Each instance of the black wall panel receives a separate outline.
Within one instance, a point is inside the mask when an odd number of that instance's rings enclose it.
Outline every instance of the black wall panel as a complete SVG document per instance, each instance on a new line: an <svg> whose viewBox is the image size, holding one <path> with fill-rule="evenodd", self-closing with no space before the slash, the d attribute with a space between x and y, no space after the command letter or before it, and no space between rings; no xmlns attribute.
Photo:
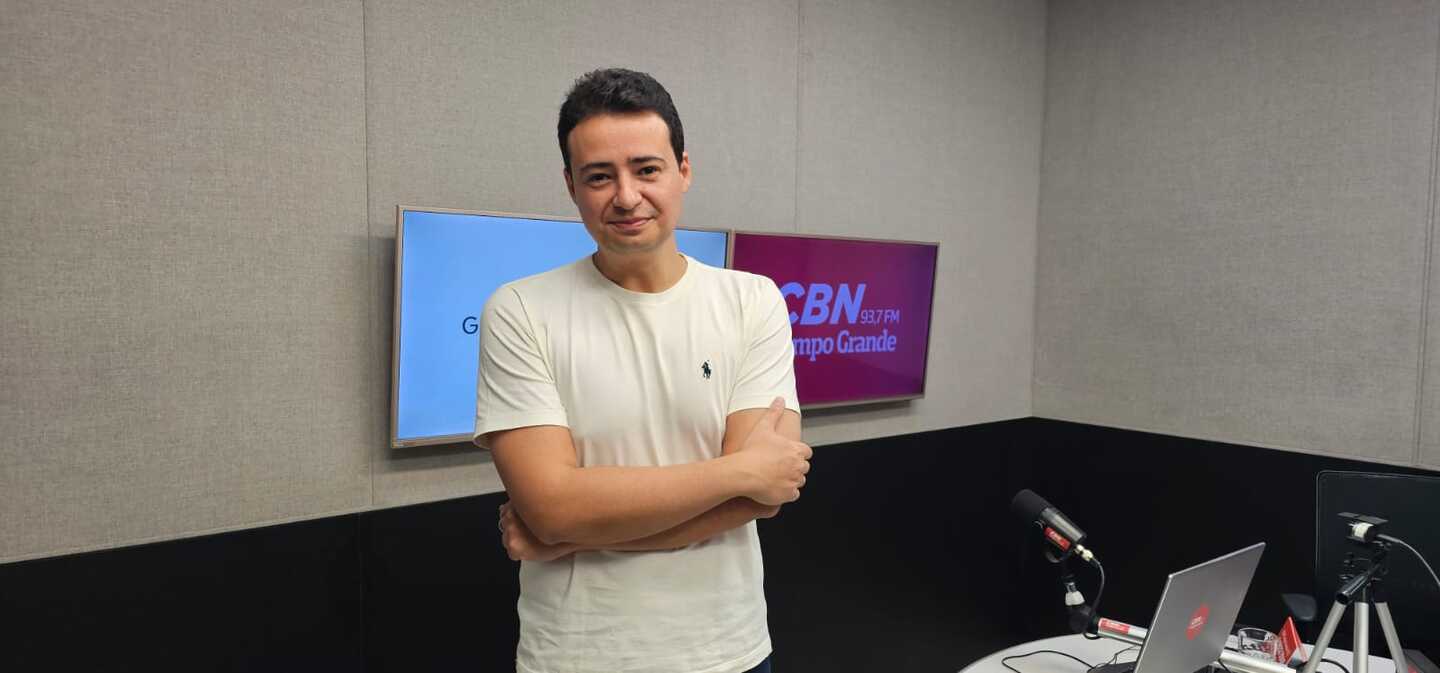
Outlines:
<svg viewBox="0 0 1440 673"><path fill-rule="evenodd" d="M365 650L369 673L424 671L513 671L514 651L519 634L515 605L519 595L518 564L510 561L500 546L496 512L505 495L495 494L366 513L363 518L361 538L365 601Z"/></svg>
<svg viewBox="0 0 1440 673"><path fill-rule="evenodd" d="M0 565L0 671L363 671L361 590L355 516L338 517L71 556Z"/></svg>
<svg viewBox="0 0 1440 673"><path fill-rule="evenodd" d="M1142 625L1149 622L1168 574L1261 540L1268 544L1239 618L1240 622L1276 631L1286 615L1280 595L1286 592L1315 592L1315 477L1323 470L1379 471L1400 474L1426 474L1416 470L1318 456L1031 418L1027 431L1031 438L1027 484L1079 523L1090 537L1090 546L1104 562L1109 581L1100 611L1104 615ZM1036 550L1022 556L1018 586L1026 594L1025 605L1059 604L1053 569L1040 558L1038 538L1021 541ZM1017 633L1035 634L1054 627L1054 616L1039 610L1016 613ZM1406 647L1423 647L1429 655L1440 651L1440 629L1416 623ZM1333 644L1349 648L1351 629L1348 617ZM1409 512L1410 517L1433 519L1440 510L1439 501L1428 511ZM1331 599L1321 597L1322 619ZM1306 636L1311 640L1318 632L1318 623ZM1381 643L1377 625L1371 642ZM1433 564L1440 550L1429 550ZM1093 575L1084 586L1094 588Z"/></svg>
<svg viewBox="0 0 1440 673"><path fill-rule="evenodd" d="M1024 420L817 448L802 499L784 507L778 517L760 523L776 671L871 671L954 670L1015 639L1004 618L1011 600L1012 545L1004 544L1017 526L1006 510L1016 480L1012 463L1026 452Z"/></svg>
<svg viewBox="0 0 1440 673"><path fill-rule="evenodd" d="M1415 471L1292 453L1037 419L1026 419L818 448L803 497L760 525L776 672L955 670L998 648L1066 630L1056 568L1042 559L1038 534L1012 518L1008 502L1019 488L1032 487L1084 527L1110 575L1101 613L1131 622L1148 623L1166 574L1262 539L1269 544L1240 620L1274 630L1284 616L1279 593L1314 590L1314 478L1320 470ZM0 566L0 671L139 670L513 671L518 570L499 547L495 519L503 493L93 553ZM1440 645L1415 623L1408 644L1439 655ZM1093 599L1096 577L1081 569L1081 586ZM1348 646L1348 625L1335 644Z"/></svg>

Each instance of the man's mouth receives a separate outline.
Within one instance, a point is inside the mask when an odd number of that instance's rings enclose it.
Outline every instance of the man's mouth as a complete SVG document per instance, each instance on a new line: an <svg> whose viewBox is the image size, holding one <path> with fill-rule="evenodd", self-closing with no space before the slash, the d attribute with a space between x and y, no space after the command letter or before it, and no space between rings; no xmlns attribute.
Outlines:
<svg viewBox="0 0 1440 673"><path fill-rule="evenodd" d="M630 231L637 230L643 227L652 218L630 218L621 220L610 220L609 224L623 231Z"/></svg>

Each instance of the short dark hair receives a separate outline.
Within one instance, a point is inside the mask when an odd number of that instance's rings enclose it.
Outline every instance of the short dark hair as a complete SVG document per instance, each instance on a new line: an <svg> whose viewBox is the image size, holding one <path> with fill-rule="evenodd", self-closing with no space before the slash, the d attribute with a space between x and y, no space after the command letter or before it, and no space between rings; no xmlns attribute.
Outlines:
<svg viewBox="0 0 1440 673"><path fill-rule="evenodd" d="M684 135L679 115L667 90L649 74L620 68L593 70L576 80L560 109L557 132L560 148L566 169L570 167L570 151L568 147L568 134L582 121L594 115L612 113L655 112L665 122L669 130L671 144L678 165L684 151Z"/></svg>

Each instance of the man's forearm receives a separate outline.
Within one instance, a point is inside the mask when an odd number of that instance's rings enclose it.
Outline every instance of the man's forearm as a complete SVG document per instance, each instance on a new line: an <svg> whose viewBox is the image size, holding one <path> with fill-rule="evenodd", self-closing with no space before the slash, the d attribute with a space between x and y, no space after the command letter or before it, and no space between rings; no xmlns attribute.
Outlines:
<svg viewBox="0 0 1440 673"><path fill-rule="evenodd" d="M547 544L570 543L584 547L598 547L629 542L663 534L701 517L739 495L738 479L731 477L727 457L699 463L661 467L618 467L602 466L573 468L551 485L550 495L529 510L521 504L520 515Z"/></svg>
<svg viewBox="0 0 1440 673"><path fill-rule="evenodd" d="M695 518L671 529L645 538L606 545L583 545L566 542L547 544L539 540L509 502L503 504L500 509L500 523L502 531L502 543L511 559L538 562L552 561L577 552L602 550L634 552L672 550L700 542L743 525L754 519L770 517L778 513L779 507L765 506L743 497L730 500Z"/></svg>
<svg viewBox="0 0 1440 673"><path fill-rule="evenodd" d="M611 544L591 546L577 545L574 551L608 550L613 551L651 551L677 549L703 541L761 518L768 518L777 514L780 508L760 504L748 498L740 497L730 500L700 515L673 528L639 539Z"/></svg>
<svg viewBox="0 0 1440 673"><path fill-rule="evenodd" d="M551 546L564 543L593 547L631 542L668 532L736 498L745 497L761 503L779 504L797 499L809 467L810 448L792 437L799 436L798 415L786 411L779 397L766 409L742 410L727 417L727 429L718 459L659 467L602 466L577 466L569 429L558 426L534 426L496 433L489 437L496 467L517 512L541 543Z"/></svg>

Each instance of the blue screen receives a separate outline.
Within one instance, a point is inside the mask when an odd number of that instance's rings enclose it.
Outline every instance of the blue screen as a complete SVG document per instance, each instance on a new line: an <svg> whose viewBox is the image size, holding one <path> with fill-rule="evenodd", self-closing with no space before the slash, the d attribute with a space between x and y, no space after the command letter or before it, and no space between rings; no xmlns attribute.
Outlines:
<svg viewBox="0 0 1440 673"><path fill-rule="evenodd" d="M401 216L400 288L398 358L396 399L395 440L412 442L429 438L473 434L478 366L478 323L485 301L504 283L565 265L595 252L595 244L580 222L472 214L406 211ZM681 252L710 266L725 267L727 232L676 230L676 241Z"/></svg>

